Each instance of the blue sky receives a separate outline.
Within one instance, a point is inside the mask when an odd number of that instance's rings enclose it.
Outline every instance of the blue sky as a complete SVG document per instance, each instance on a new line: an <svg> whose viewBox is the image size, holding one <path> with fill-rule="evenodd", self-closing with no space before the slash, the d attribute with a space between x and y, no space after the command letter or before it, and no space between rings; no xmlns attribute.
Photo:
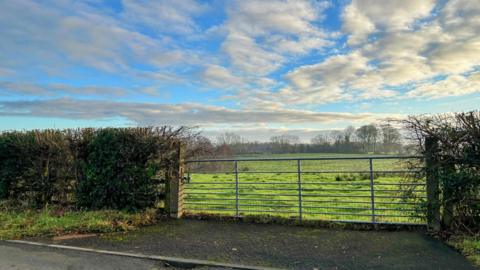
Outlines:
<svg viewBox="0 0 480 270"><path fill-rule="evenodd" d="M306 140L320 131L405 117L410 114L436 113L480 109L480 6L477 0L412 0L304 1L262 0L222 1L166 0L150 1L128 0L95 1L65 0L39 1L16 0L0 2L0 129L60 128L94 126L182 125L199 126L208 136L227 131L233 131L249 139L265 140L272 135L294 133Z"/></svg>

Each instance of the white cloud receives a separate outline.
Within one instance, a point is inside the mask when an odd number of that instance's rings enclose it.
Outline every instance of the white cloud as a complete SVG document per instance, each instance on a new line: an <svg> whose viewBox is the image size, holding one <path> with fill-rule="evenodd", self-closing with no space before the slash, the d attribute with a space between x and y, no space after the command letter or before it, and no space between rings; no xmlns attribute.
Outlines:
<svg viewBox="0 0 480 270"><path fill-rule="evenodd" d="M409 29L416 20L423 18L429 15L435 4L435 0L391 0L387 1L367 0L352 0L351 4L346 7L342 15L344 21L343 30L350 34L350 43L355 44L364 41L369 34L373 33L377 30L390 31L402 30Z"/></svg>
<svg viewBox="0 0 480 270"><path fill-rule="evenodd" d="M480 5L472 5L471 1L457 0L449 2L433 16L430 13L435 3L431 1L354 1L343 10L343 28L350 36L350 41L357 44L356 48L344 54L331 56L318 63L298 67L287 73L285 77L290 83L280 91L274 93L272 99L285 106L296 104L317 104L350 100L354 102L378 98L389 99L409 97L428 98L463 95L477 92L476 75L464 76L466 72L472 72L480 64ZM355 41L363 41L370 33L377 33L376 38L368 43L359 43ZM428 17L426 22L413 26L417 20ZM447 76L446 80L438 81L434 78Z"/></svg>
<svg viewBox="0 0 480 270"><path fill-rule="evenodd" d="M367 38L369 34L373 33L375 30L375 25L366 15L359 11L357 7L353 4L346 6L342 16L343 18L343 30L350 34L349 43L354 44L359 43L363 41Z"/></svg>
<svg viewBox="0 0 480 270"><path fill-rule="evenodd" d="M318 64L303 66L288 73L286 77L291 83L292 87L288 87L279 92L283 100L288 103L327 103L341 100L350 99L364 92L370 92L372 91L381 96L385 94L380 91L378 89L378 78L371 77L371 69L368 64L369 59L357 51L347 55L339 55L333 56ZM385 93L391 96L391 92Z"/></svg>
<svg viewBox="0 0 480 270"><path fill-rule="evenodd" d="M164 37L155 38L143 33L116 17L103 13L101 9L95 9L82 2L58 2L47 5L24 0L0 2L0 34L2 38L0 45L0 67L18 69L55 72L59 74L70 68L82 66L112 73L121 72L129 72L133 74L139 64L146 65L158 70L181 63L187 58L192 61L192 52L176 48L168 38ZM162 18L158 16L158 24L162 23Z"/></svg>
<svg viewBox="0 0 480 270"><path fill-rule="evenodd" d="M233 75L229 70L224 67L216 65L208 65L202 75L203 78L206 83L214 87L223 88L231 88L241 86L244 82L243 78Z"/></svg>
<svg viewBox="0 0 480 270"><path fill-rule="evenodd" d="M198 2L194 0L184 0L180 1L172 0L158 0L154 1L138 0L122 0L123 10L123 15L126 20L147 27L155 32L159 33L163 32L179 34L191 34L200 30L194 21L193 17L202 13L208 9L207 5Z"/></svg>
<svg viewBox="0 0 480 270"><path fill-rule="evenodd" d="M318 50L328 44L325 33L312 23L321 19L321 13L327 6L326 2L310 1L297 1L277 0L273 1L243 0L234 2L228 10L228 18L224 25L227 35L222 47L229 56L233 65L243 71L250 73L264 75L276 70L285 62L288 55L293 54L304 54L314 50Z"/></svg>
<svg viewBox="0 0 480 270"><path fill-rule="evenodd" d="M241 33L230 33L223 44L223 49L231 58L232 65L247 73L260 75L269 73L277 69L283 63L283 57L280 55L266 50L257 45L254 39Z"/></svg>
<svg viewBox="0 0 480 270"><path fill-rule="evenodd" d="M480 93L480 72L475 72L467 76L457 75L452 75L442 80L426 83L422 83L417 86L414 90L408 92L407 95L409 97L422 98L441 98L451 96L459 96L474 93Z"/></svg>

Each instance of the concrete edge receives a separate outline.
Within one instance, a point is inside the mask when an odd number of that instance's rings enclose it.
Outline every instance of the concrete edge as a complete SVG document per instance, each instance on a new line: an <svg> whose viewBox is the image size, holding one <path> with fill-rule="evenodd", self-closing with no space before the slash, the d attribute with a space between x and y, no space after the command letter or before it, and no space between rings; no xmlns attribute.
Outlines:
<svg viewBox="0 0 480 270"><path fill-rule="evenodd" d="M137 253L122 252L80 247L61 245L53 244L49 244L37 242L20 240L4 240L4 242L27 245L35 246L39 246L60 249L94 253L101 254L136 258L153 260L165 262L171 264L172 266L185 267L207 266L216 267L221 267L233 269L246 270L284 270L280 268L276 268L256 266L245 265L229 263L224 263L206 260L190 259L175 257L152 255L148 255Z"/></svg>

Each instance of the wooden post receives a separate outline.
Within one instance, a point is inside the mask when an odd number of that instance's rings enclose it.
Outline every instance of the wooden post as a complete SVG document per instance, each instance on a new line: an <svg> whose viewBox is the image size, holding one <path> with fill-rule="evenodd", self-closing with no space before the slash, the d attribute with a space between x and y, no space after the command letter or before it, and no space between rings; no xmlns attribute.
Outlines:
<svg viewBox="0 0 480 270"><path fill-rule="evenodd" d="M452 192L451 188L448 184L450 183L444 183L442 190L443 194L442 195L442 203L441 220L441 224L443 228L450 228L452 224L453 220L454 205L452 201L452 196L451 192ZM451 163L447 164L442 164L442 173L445 173L447 175L451 175L456 172L455 171L455 164Z"/></svg>
<svg viewBox="0 0 480 270"><path fill-rule="evenodd" d="M427 219L428 229L436 231L440 230L440 208L439 193L438 170L438 166L439 166L437 158L438 150L438 139L431 137L425 137L425 150L426 171L427 205Z"/></svg>
<svg viewBox="0 0 480 270"><path fill-rule="evenodd" d="M173 161L171 167L167 171L166 184L166 188L165 209L169 216L173 218L182 218L184 211L183 205L184 193L184 183L183 179L184 173L184 157L185 149L184 145L180 142L174 144L175 150Z"/></svg>

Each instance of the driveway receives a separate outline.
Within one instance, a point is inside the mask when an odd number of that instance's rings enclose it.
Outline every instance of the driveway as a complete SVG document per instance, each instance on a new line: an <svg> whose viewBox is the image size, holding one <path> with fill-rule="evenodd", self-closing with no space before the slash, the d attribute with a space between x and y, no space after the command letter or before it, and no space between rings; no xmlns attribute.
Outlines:
<svg viewBox="0 0 480 270"><path fill-rule="evenodd" d="M475 269L463 256L443 243L419 231L362 231L265 224L254 224L228 221L170 220L134 232L111 234L87 238L56 241L49 239L33 239L41 242L118 251L206 260L292 269L434 269Z"/></svg>

